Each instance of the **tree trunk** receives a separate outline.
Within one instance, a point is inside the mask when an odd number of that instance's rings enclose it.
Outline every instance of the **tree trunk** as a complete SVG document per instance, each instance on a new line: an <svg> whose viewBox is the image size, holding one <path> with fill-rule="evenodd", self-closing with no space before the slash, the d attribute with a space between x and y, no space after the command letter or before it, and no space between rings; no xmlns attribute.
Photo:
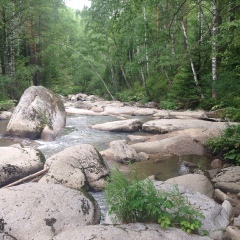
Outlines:
<svg viewBox="0 0 240 240"><path fill-rule="evenodd" d="M197 87L200 93L202 99L203 97L204 99L204 95L202 93L201 88L200 88L198 79L197 75L193 61L193 59L192 59L189 47L188 39L185 27L184 21L182 21L182 28L184 36L185 42L187 49L189 52L189 58L190 62L193 75L196 87Z"/></svg>
<svg viewBox="0 0 240 240"><path fill-rule="evenodd" d="M15 76L15 53L14 49L15 45L14 43L15 35L14 37L15 29L15 24L14 20L15 14L13 9L12 11L12 18L10 22L10 49L9 66L9 77L10 75L13 79Z"/></svg>
<svg viewBox="0 0 240 240"><path fill-rule="evenodd" d="M108 60L110 67L112 82L113 85L116 92L118 91L118 84L116 80L114 75L114 71L112 61L110 50L109 41L108 32L106 26L105 22L104 24L103 22L105 32L106 44L107 44L108 56Z"/></svg>
<svg viewBox="0 0 240 240"><path fill-rule="evenodd" d="M120 57L118 55L120 66L123 76L128 88L133 91L133 89L128 80L124 70L122 62ZM114 36L114 46L116 50L117 53L118 49L117 46L116 41Z"/></svg>
<svg viewBox="0 0 240 240"><path fill-rule="evenodd" d="M216 54L217 56L216 38L216 32L217 30L216 25L217 11L216 0L213 0L212 2L213 6L212 13L213 13L212 24L212 98L215 99L216 99L217 95L216 89L217 73L217 61Z"/></svg>
<svg viewBox="0 0 240 240"><path fill-rule="evenodd" d="M149 69L149 56L148 51L147 36L147 32L146 23L147 25L146 13L145 6L143 9L144 17L144 21L145 25L144 23L145 28L144 31L145 29L144 36L144 40L145 44L146 56L145 54L146 58L146 64L148 77L150 76Z"/></svg>
<svg viewBox="0 0 240 240"><path fill-rule="evenodd" d="M4 69L3 74L8 75L9 71L9 65L8 67L9 61L8 44L7 31L7 27L6 29L7 24L6 19L5 10L6 9L2 8L2 22L3 20L2 27L2 36L3 52L3 58L4 62L2 63L4 64L3 71Z"/></svg>

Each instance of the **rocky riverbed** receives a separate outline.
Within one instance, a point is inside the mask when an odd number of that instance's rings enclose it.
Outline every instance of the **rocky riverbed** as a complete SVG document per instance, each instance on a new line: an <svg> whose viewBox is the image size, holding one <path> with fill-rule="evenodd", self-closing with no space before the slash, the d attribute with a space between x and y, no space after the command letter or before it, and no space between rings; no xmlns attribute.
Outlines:
<svg viewBox="0 0 240 240"><path fill-rule="evenodd" d="M195 235L189 235L178 229L172 228L166 231L158 225L152 224L133 224L113 226L106 221L106 225L98 225L100 218L100 211L96 201L82 189L89 190L102 191L105 180L114 164L118 164L123 171L129 170L126 163L145 162L150 160L156 162L169 159L174 156L206 156L206 150L203 143L210 137L218 135L220 131L226 128L227 123L212 119L210 114L203 111L187 111L181 112L157 109L154 103L143 105L139 103L124 103L117 101L106 101L100 98L83 94L77 94L64 99L65 110L69 114L100 116L113 116L118 118L119 120L98 124L94 124L88 127L98 131L109 132L124 132L129 134L125 139L112 141L107 149L99 151L90 144L80 144L66 148L66 149L46 158L37 150L29 147L18 145L6 147L0 147L1 158L0 165L0 186L4 187L5 185L41 170L46 170L44 174L37 176L33 183L26 183L19 185L0 189L0 239L36 239L115 239L229 239L239 239L240 233L239 215L240 209L239 199L240 167L232 167L222 168L225 164L220 160L216 160L212 164L211 176L214 177L211 181L201 173L189 174L170 179L165 182L153 180L157 189L171 189L172 183L178 183L181 194L187 196L191 204L204 213L205 217L202 228L210 233L208 238ZM51 129L43 114L39 111L34 124L40 123L41 128L46 132L41 136L45 139L49 132L53 136ZM198 168L198 162L193 166L191 161L184 164L188 168ZM38 101L33 98L34 105L28 102L28 106L34 107L45 100ZM54 117L54 111L47 111L57 122L64 122ZM2 118L9 118L11 114L6 112L1 114ZM13 116L16 120L16 111Z"/></svg>

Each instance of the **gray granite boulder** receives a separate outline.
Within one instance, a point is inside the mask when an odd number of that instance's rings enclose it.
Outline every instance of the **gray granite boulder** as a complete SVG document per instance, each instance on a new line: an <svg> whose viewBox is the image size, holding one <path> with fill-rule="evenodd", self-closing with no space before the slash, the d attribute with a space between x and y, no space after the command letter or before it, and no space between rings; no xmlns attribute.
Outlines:
<svg viewBox="0 0 240 240"><path fill-rule="evenodd" d="M110 122L105 123L101 124L97 124L90 127L93 129L95 129L105 131L125 132L131 132L138 131L140 130L142 126L142 122L140 120L136 119L130 119L126 120L122 120Z"/></svg>
<svg viewBox="0 0 240 240"><path fill-rule="evenodd" d="M218 188L225 192L239 193L240 191L240 166L233 166L235 167L230 167L219 170L221 171L212 179L215 188Z"/></svg>
<svg viewBox="0 0 240 240"><path fill-rule="evenodd" d="M173 228L165 229L161 228L158 224L148 224L134 223L136 224L115 225L117 226L110 225L106 225L88 226L81 228L75 229L72 231L65 231L56 236L51 239L54 240L64 240L68 239L75 240L85 240L89 239L96 240L102 239L107 240L208 240L212 239L208 237L203 237L192 234L188 234L179 229Z"/></svg>
<svg viewBox="0 0 240 240"><path fill-rule="evenodd" d="M165 181L167 183L175 184L183 186L189 189L194 191L199 192L211 198L213 197L214 191L213 187L211 183L208 179L208 178L203 175L199 174L188 174L180 176L172 178L171 178Z"/></svg>
<svg viewBox="0 0 240 240"><path fill-rule="evenodd" d="M45 158L40 151L36 150L32 148L25 147L21 147L21 145L17 145L17 144L9 147L0 147L0 155L1 153L0 162L0 187L1 187L17 180L34 173L43 169Z"/></svg>
<svg viewBox="0 0 240 240"><path fill-rule="evenodd" d="M220 205L210 198L205 195L195 191L190 190L187 188L179 185L177 187L180 193L187 198L191 206L198 210L202 212L205 217L202 221L202 225L199 231L205 230L209 232L209 236L213 239L219 240L223 239L225 230L230 223L231 213L229 209L230 204L226 204L227 200L221 205ZM176 184L175 186L171 184L158 181L154 181L155 188L159 190L172 191L176 188Z"/></svg>
<svg viewBox="0 0 240 240"><path fill-rule="evenodd" d="M101 155L92 145L86 144L81 144L74 146L70 147L56 154L49 158L46 162L46 166L50 168L47 174L43 176L40 180L40 182L51 183L55 183L62 184L69 187L76 189L89 188L95 191L102 190L105 184L105 178L108 176L109 172L108 168L105 165Z"/></svg>
<svg viewBox="0 0 240 240"><path fill-rule="evenodd" d="M144 123L142 127L143 131L154 133L161 133L161 134L178 130L188 129L191 128L212 129L218 131L226 128L227 127L227 123L219 122L213 122L200 120L194 119L161 119L157 120L154 120Z"/></svg>
<svg viewBox="0 0 240 240"><path fill-rule="evenodd" d="M41 86L32 86L25 91L20 100L12 115L7 127L6 134L7 135L20 137L33 139L37 139L41 138L45 140L51 140L55 138L61 129L65 126L66 118L64 106L62 100L56 95L51 91Z"/></svg>
<svg viewBox="0 0 240 240"><path fill-rule="evenodd" d="M206 154L204 146L200 143L187 135L182 134L184 135L179 135L171 137L166 138L161 140L144 142L136 143L131 145L136 151L137 152L144 152L150 154L157 154L161 156L170 155L197 155L201 156Z"/></svg>
<svg viewBox="0 0 240 240"><path fill-rule="evenodd" d="M94 199L84 195L82 192L71 189L61 185L53 184L28 183L17 186L0 190L0 231L2 235L2 239L9 239L28 240L32 239L37 240L48 240L64 231L70 230L72 231L87 225L98 224L100 219L100 212L97 204Z"/></svg>
<svg viewBox="0 0 240 240"><path fill-rule="evenodd" d="M226 238L224 239L231 240L239 240L240 238L240 229L238 227L232 226L228 226L226 232Z"/></svg>
<svg viewBox="0 0 240 240"><path fill-rule="evenodd" d="M136 150L126 143L126 140L118 140L110 142L110 148L106 150L101 152L102 156L110 160L110 159L115 161L118 162L128 164L129 162L134 163L132 162L137 162L141 159L140 158L139 154L135 151Z"/></svg>
<svg viewBox="0 0 240 240"><path fill-rule="evenodd" d="M11 118L12 114L11 112L5 111L0 111L0 120L7 120Z"/></svg>

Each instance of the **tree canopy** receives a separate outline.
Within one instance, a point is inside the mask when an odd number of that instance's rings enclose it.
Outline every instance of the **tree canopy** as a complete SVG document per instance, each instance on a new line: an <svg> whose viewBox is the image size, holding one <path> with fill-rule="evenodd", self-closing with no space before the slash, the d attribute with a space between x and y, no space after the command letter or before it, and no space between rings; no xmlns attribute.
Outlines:
<svg viewBox="0 0 240 240"><path fill-rule="evenodd" d="M123 100L158 101L161 108L190 109L200 108L207 109L222 107L231 107L240 108L240 63L239 59L240 49L240 3L235 0L213 0L209 1L197 0L120 0L91 0L91 8L85 8L81 11L75 11L68 8L62 0L0 0L0 100L18 99L27 87L33 85L42 85L58 93L65 95L78 92L90 93Z"/></svg>

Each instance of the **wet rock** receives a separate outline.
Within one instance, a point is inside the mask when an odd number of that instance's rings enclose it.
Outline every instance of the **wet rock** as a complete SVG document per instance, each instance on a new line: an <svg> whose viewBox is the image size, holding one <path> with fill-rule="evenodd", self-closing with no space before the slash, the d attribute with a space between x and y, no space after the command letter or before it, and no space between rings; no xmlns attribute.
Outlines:
<svg viewBox="0 0 240 240"><path fill-rule="evenodd" d="M90 110L98 113L105 111L104 110L102 106L93 106Z"/></svg>
<svg viewBox="0 0 240 240"><path fill-rule="evenodd" d="M169 114L172 118L183 119L201 119L206 118L206 115L204 111L198 110L200 111L170 111Z"/></svg>
<svg viewBox="0 0 240 240"><path fill-rule="evenodd" d="M217 175L218 171L218 169L213 169L209 170L206 170L206 171L209 175L209 176L211 179L215 177Z"/></svg>
<svg viewBox="0 0 240 240"><path fill-rule="evenodd" d="M219 169L223 166L223 162L219 159L214 159L211 163L211 167L214 169Z"/></svg>
<svg viewBox="0 0 240 240"><path fill-rule="evenodd" d="M63 231L76 229L87 225L99 223L100 217L100 212L97 204L93 198L89 198L84 194L82 192L71 189L61 185L51 184L28 183L17 186L0 190L0 211L1 215L0 224L1 228L0 231L4 237L2 239L9 239L8 236L10 236L14 239L29 240L29 239L40 240L49 240Z"/></svg>
<svg viewBox="0 0 240 240"><path fill-rule="evenodd" d="M136 119L130 119L128 120L122 120L110 122L105 123L101 124L97 124L90 127L93 129L96 129L104 131L108 131L123 132L131 132L138 131L140 130L142 126L142 122L140 120Z"/></svg>
<svg viewBox="0 0 240 240"><path fill-rule="evenodd" d="M141 161L148 160L149 159L149 155L143 152L140 152L138 153L139 157L140 162Z"/></svg>
<svg viewBox="0 0 240 240"><path fill-rule="evenodd" d="M118 140L116 141L112 141L110 144L110 150L113 154L113 157L115 161L122 163L127 164L139 161L140 159L139 155L136 153L135 149L128 145L127 145L125 140Z"/></svg>
<svg viewBox="0 0 240 240"><path fill-rule="evenodd" d="M41 138L45 140L50 140L55 138L59 132L65 125L66 120L66 116L64 106L62 101L59 97L49 90L41 86L32 86L25 91L21 98L19 103L15 109L8 124L6 132L7 135L21 137L25 138L36 139Z"/></svg>
<svg viewBox="0 0 240 240"><path fill-rule="evenodd" d="M227 239L232 240L239 240L240 232L239 228L232 226L228 226L226 230L226 233Z"/></svg>
<svg viewBox="0 0 240 240"><path fill-rule="evenodd" d="M142 108L140 109L136 109L138 110L134 111L133 115L138 116L144 116L153 115L156 111L153 109L146 108Z"/></svg>
<svg viewBox="0 0 240 240"><path fill-rule="evenodd" d="M88 239L96 240L100 239L109 240L121 240L125 239L130 240L144 240L148 239L155 240L171 240L175 239L194 240L210 240L210 237L203 237L192 234L188 234L179 229L173 228L165 229L161 228L158 224L150 224L134 223L136 224L116 225L117 226L109 225L88 226L81 228L75 229L72 231L65 231L53 238L52 240L64 240L69 239L73 240Z"/></svg>
<svg viewBox="0 0 240 240"><path fill-rule="evenodd" d="M225 207L216 203L214 200L201 193L194 191L182 186L179 186L177 187L180 193L187 198L190 204L191 205L196 209L202 212L202 213L205 217L206 218L200 221L202 221L202 225L200 229L201 232L201 230L205 230L209 232L209 236L213 239L217 239L219 240L223 239L225 230L229 224L230 222L230 216ZM158 190L173 191L175 188L175 186L171 184L158 181L153 181L155 186Z"/></svg>
<svg viewBox="0 0 240 240"><path fill-rule="evenodd" d="M223 201L228 200L231 204L232 206L236 206L238 205L238 201L237 200L232 198L220 190L219 189L215 189L214 192L215 197L222 202L225 202Z"/></svg>
<svg viewBox="0 0 240 240"><path fill-rule="evenodd" d="M94 105L89 102L87 102L77 101L74 105L74 107L81 109L85 109L90 110L92 107Z"/></svg>
<svg viewBox="0 0 240 240"><path fill-rule="evenodd" d="M234 218L234 220L233 225L237 227L240 227L240 216L236 217L238 218Z"/></svg>
<svg viewBox="0 0 240 240"><path fill-rule="evenodd" d="M7 120L11 118L12 114L11 112L5 111L0 111L0 120Z"/></svg>
<svg viewBox="0 0 240 240"><path fill-rule="evenodd" d="M183 186L189 189L194 191L199 192L211 198L213 197L214 191L213 187L210 181L204 175L196 174L188 174L180 176L172 178L171 178L165 181L167 183L175 184Z"/></svg>
<svg viewBox="0 0 240 240"><path fill-rule="evenodd" d="M228 200L224 200L224 202L222 204L223 210L224 208L227 213L229 221L233 215L233 209L229 201Z"/></svg>
<svg viewBox="0 0 240 240"><path fill-rule="evenodd" d="M136 110L136 108L135 107L127 106L121 106L121 103L118 103L118 106L114 105L110 105L105 107L104 109L104 113L107 115L133 115Z"/></svg>
<svg viewBox="0 0 240 240"><path fill-rule="evenodd" d="M193 119L192 120L188 119L189 120L177 119L160 119L158 120L154 120L144 123L142 127L143 131L154 133L159 133L161 134L174 131L192 128L211 129L218 131L227 127L227 123L213 122L206 121Z"/></svg>
<svg viewBox="0 0 240 240"><path fill-rule="evenodd" d="M186 161L183 161L182 164L187 167L190 168L198 168L198 165L197 164Z"/></svg>
<svg viewBox="0 0 240 240"><path fill-rule="evenodd" d="M135 142L144 142L148 140L150 138L146 136L132 135L128 135L127 138L128 141Z"/></svg>
<svg viewBox="0 0 240 240"><path fill-rule="evenodd" d="M100 154L92 145L86 144L80 144L75 146L70 147L56 154L49 158L46 162L46 166L50 168L47 174L41 178L39 182L50 183L55 183L64 185L78 190L82 188L89 188L95 191L101 191L105 185L105 178L108 176L109 172L108 168L106 167L102 158Z"/></svg>
<svg viewBox="0 0 240 240"><path fill-rule="evenodd" d="M222 169L220 171L216 176L216 177L212 179L215 188L219 188L221 190L225 192L237 193L237 195L240 191L240 166L233 166L235 167L230 167Z"/></svg>
<svg viewBox="0 0 240 240"><path fill-rule="evenodd" d="M69 113L73 114L86 115L99 115L98 113L91 110L83 109L79 109L69 106L70 107L66 107L66 112Z"/></svg>
<svg viewBox="0 0 240 240"><path fill-rule="evenodd" d="M10 183L20 179L36 172L42 170L44 165L45 159L41 152L32 148L25 147L21 147L21 145L13 145L9 147L0 147L1 158L0 165L0 187L4 186Z"/></svg>
<svg viewBox="0 0 240 240"><path fill-rule="evenodd" d="M144 152L148 154L157 154L160 156L158 157L169 155L167 156L176 155L180 156L187 155L197 155L201 156L206 154L205 149L203 145L186 135L179 135L177 136L169 137L165 139L154 141L150 141L142 143L136 143L131 145L136 151L137 152Z"/></svg>

